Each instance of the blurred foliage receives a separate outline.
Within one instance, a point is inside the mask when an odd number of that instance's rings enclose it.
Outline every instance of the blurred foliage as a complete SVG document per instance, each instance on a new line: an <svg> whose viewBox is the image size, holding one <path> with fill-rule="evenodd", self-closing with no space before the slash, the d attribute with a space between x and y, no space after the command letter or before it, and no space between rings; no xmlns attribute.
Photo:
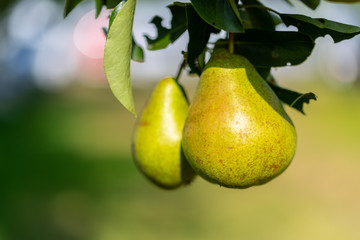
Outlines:
<svg viewBox="0 0 360 240"><path fill-rule="evenodd" d="M334 92L321 85L311 85L321 97L317 104L306 108L309 115L305 118L292 109L287 109L295 122L299 133L298 151L293 163L285 173L269 184L244 190L225 189L197 178L191 186L173 191L163 191L147 181L137 170L130 156L130 142L134 118L119 105L108 89L90 89L74 87L62 92L49 94L34 93L0 119L0 240L105 240L138 239L239 239L327 239L341 239L354 240L360 238L358 227L360 194L354 184L360 181L358 141L360 134L360 99L358 91ZM143 106L151 89L142 90L136 89L135 94L137 108ZM294 87L306 93L309 84L286 87ZM193 91L193 80L190 87L186 84L186 89Z"/></svg>
<svg viewBox="0 0 360 240"><path fill-rule="evenodd" d="M16 3L20 1L21 0L1 0L0 3L0 17L1 19L1 14L2 14L13 6L17 4ZM52 1L64 4L65 2L65 0L50 0L48 1Z"/></svg>

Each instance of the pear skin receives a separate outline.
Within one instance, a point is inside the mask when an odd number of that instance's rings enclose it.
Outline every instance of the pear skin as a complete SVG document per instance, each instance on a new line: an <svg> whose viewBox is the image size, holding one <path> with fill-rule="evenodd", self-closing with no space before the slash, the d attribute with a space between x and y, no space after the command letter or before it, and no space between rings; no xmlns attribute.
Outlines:
<svg viewBox="0 0 360 240"><path fill-rule="evenodd" d="M159 186L166 189L173 189L190 182L195 174L183 155L181 147L182 131L189 105L187 99L181 86L172 78L168 77L160 81L156 86L142 113L137 122L133 137L132 149L134 161L143 174L154 183Z"/></svg>
<svg viewBox="0 0 360 240"><path fill-rule="evenodd" d="M266 183L280 174L288 167L294 156L296 147L296 132L292 122L284 110L279 99L247 59L239 55L230 54L227 49L215 48L212 56L202 74L193 101L190 106L184 127L182 144L185 155L189 163L197 173L208 181L232 188L245 188Z"/></svg>

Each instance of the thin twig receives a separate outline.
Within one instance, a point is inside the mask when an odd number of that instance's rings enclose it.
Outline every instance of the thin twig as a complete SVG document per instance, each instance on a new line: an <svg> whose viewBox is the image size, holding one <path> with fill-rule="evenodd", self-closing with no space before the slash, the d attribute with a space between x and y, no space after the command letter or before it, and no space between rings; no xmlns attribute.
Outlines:
<svg viewBox="0 0 360 240"><path fill-rule="evenodd" d="M178 82L181 75L182 71L185 67L186 66L186 62L185 59L184 59L181 65L180 66L180 67L175 78L175 81Z"/></svg>

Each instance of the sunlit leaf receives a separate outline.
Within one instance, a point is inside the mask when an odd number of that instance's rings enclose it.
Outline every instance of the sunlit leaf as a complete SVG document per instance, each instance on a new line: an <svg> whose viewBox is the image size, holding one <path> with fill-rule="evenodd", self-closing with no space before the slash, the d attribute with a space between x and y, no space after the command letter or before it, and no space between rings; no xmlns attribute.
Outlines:
<svg viewBox="0 0 360 240"><path fill-rule="evenodd" d="M109 19L109 21L108 32L111 27L113 22L117 16L118 16L119 12L122 8L126 2L126 0L121 0L119 4L115 7L111 13Z"/></svg>
<svg viewBox="0 0 360 240"><path fill-rule="evenodd" d="M132 43L132 27L136 4L137 0L127 0L117 12L116 16L113 20L108 32L104 56L104 69L112 91L116 97L124 106L127 109L136 116L131 87L130 66Z"/></svg>
<svg viewBox="0 0 360 240"><path fill-rule="evenodd" d="M137 44L134 38L135 37L132 37L132 41L131 56L131 60L133 60L139 62L144 62L144 52L142 48ZM104 27L102 29L105 36L107 37L108 32L108 28Z"/></svg>

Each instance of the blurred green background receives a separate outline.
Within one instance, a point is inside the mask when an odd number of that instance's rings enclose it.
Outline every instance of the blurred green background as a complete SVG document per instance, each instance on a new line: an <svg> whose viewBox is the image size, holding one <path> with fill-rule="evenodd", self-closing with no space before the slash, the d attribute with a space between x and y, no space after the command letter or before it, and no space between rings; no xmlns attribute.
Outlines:
<svg viewBox="0 0 360 240"><path fill-rule="evenodd" d="M292 164L282 175L265 185L242 190L228 189L206 182L199 177L189 186L173 191L165 191L148 182L136 168L131 157L130 147L132 130L135 122L134 117L124 109L114 97L105 82L87 84L82 81L73 81L59 88L45 89L34 85L29 72L29 81L9 88L9 68L1 68L1 87L3 91L0 97L0 240L104 240L137 239L296 239L346 239L353 240L360 239L360 144L360 89L357 84L359 77L358 73L351 82L328 82L326 76L306 65L292 68L297 74L283 72L279 69L274 72L283 86L303 92L314 91L320 99L305 107L306 117L292 109L287 109L296 126L298 134L297 152ZM146 79L134 78L134 98L139 113L157 80L152 74ZM197 78L184 76L181 80L191 99L197 82ZM310 60L312 66L325 56L315 55ZM359 73L358 57L354 62ZM3 67L10 56L3 58ZM360 43L358 38L348 44ZM9 96L10 89L17 93ZM177 60L171 63L177 68ZM349 61L346 57L340 61Z"/></svg>

